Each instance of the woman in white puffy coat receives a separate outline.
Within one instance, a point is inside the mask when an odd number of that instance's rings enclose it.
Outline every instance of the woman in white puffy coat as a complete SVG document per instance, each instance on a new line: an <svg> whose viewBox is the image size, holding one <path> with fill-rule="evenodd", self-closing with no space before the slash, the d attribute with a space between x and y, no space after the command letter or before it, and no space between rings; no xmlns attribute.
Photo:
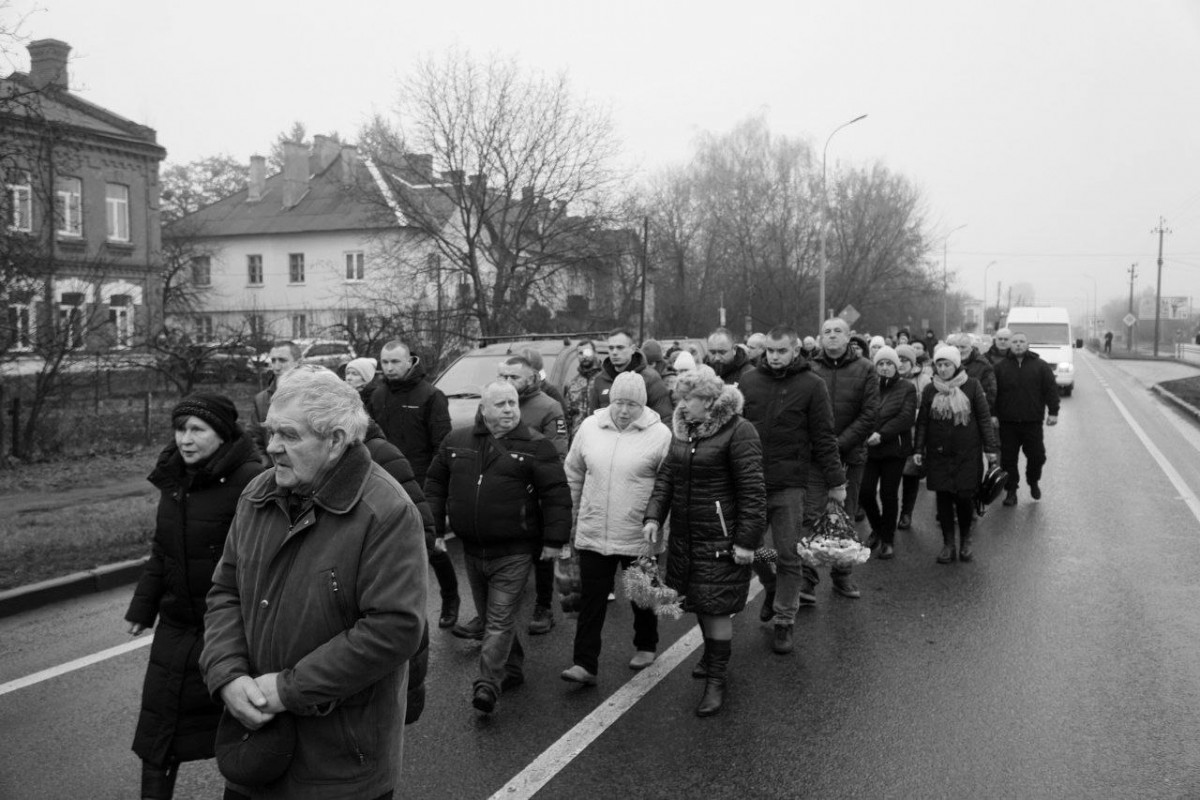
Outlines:
<svg viewBox="0 0 1200 800"><path fill-rule="evenodd" d="M576 516L574 544L579 556L582 587L572 666L562 673L563 680L588 685L595 685L608 597L613 590L615 574L647 551L642 531L644 516L655 482L655 476L668 451L673 436L658 414L646 406L645 381L634 372L619 373L611 388L609 405L594 412L580 427L564 463ZM658 640L655 612L634 607L634 654L629 667L640 670L654 661Z"/></svg>

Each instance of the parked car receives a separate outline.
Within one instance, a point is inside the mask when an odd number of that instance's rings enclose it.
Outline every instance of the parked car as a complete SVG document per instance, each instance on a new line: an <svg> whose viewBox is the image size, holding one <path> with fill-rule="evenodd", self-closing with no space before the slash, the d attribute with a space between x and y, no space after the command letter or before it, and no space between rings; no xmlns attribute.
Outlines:
<svg viewBox="0 0 1200 800"><path fill-rule="evenodd" d="M247 344L232 342L208 344L209 352L201 362L198 369L198 379L216 381L221 383L252 380L256 375L258 370L253 360L256 356L255 348Z"/></svg>
<svg viewBox="0 0 1200 800"><path fill-rule="evenodd" d="M472 424L478 407L482 387L497 377L499 367L508 356L533 347L542 357L546 381L561 391L578 370L580 352L585 348L592 348L600 359L607 355L607 345L602 334L528 334L521 336L481 341L481 346L464 354L450 364L433 383L448 396L452 426L457 427Z"/></svg>
<svg viewBox="0 0 1200 800"><path fill-rule="evenodd" d="M295 339L291 341L301 347L301 363L310 364L317 364L334 370L354 359L356 354L350 342L345 340L313 339ZM254 358L255 366L261 370L266 370L269 366L269 348Z"/></svg>

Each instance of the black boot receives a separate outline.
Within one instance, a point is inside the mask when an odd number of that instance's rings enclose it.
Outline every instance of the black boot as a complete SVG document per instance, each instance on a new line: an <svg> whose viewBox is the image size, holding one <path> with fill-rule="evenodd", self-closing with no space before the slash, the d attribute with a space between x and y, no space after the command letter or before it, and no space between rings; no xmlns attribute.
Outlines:
<svg viewBox="0 0 1200 800"><path fill-rule="evenodd" d="M704 693L695 712L697 716L706 717L716 714L721 708L724 702L727 676L727 670L731 652L731 640L710 640L708 644L708 652L707 675Z"/></svg>
<svg viewBox="0 0 1200 800"><path fill-rule="evenodd" d="M700 659L694 668L692 669L691 676L696 679L705 679L708 675L708 664L710 639L704 638L704 648Z"/></svg>
<svg viewBox="0 0 1200 800"><path fill-rule="evenodd" d="M772 620L774 616L773 604L775 599L775 587L773 586L765 589L763 602L759 616L761 622L768 622Z"/></svg>
<svg viewBox="0 0 1200 800"><path fill-rule="evenodd" d="M170 800L173 796L179 764L175 763L165 766L159 766L143 761L142 766L141 789L141 797L156 800Z"/></svg>
<svg viewBox="0 0 1200 800"><path fill-rule="evenodd" d="M971 532L968 530L962 533L958 556L960 561L969 562L973 560L972 541Z"/></svg>
<svg viewBox="0 0 1200 800"><path fill-rule="evenodd" d="M940 564L948 564L952 563L956 560L955 537L955 533L952 526L948 531L943 528L943 541L944 545L936 560Z"/></svg>

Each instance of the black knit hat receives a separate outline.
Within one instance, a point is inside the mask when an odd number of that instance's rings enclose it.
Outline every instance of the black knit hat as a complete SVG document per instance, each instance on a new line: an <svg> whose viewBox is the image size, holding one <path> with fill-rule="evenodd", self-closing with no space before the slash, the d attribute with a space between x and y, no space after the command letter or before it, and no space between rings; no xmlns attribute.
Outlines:
<svg viewBox="0 0 1200 800"><path fill-rule="evenodd" d="M242 434L240 428L237 424L238 414L235 404L227 396L211 393L196 393L185 398L172 409L171 416L173 423L177 424L181 417L195 416L210 426L226 442L234 440Z"/></svg>

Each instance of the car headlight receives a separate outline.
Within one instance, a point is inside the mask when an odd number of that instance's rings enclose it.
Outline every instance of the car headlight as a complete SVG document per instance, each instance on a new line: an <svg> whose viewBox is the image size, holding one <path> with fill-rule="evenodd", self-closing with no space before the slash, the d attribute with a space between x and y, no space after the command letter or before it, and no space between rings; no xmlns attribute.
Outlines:
<svg viewBox="0 0 1200 800"><path fill-rule="evenodd" d="M1061 363L1057 365L1057 371L1062 372L1068 372L1068 373L1073 371L1073 364L1069 363Z"/></svg>

